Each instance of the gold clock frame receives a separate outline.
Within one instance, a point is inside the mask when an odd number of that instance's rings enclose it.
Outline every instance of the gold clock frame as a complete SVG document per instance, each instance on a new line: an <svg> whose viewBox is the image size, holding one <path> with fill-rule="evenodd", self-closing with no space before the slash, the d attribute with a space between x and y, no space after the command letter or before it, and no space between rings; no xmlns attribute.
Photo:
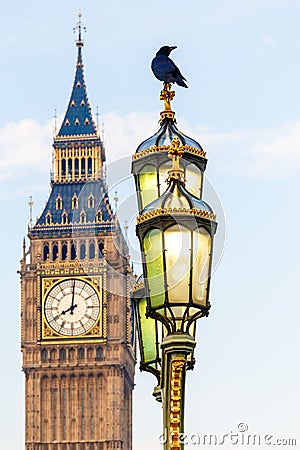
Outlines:
<svg viewBox="0 0 300 450"><path fill-rule="evenodd" d="M41 302L39 310L40 310L40 322L41 326L40 331L40 344L51 344L55 343L59 344L63 343L68 344L83 342L104 342L106 339L106 317L107 313L106 294L104 274L99 274L95 276L85 276L74 274L70 274L69 276L47 277L41 277L40 282ZM82 281L91 285L91 286L96 292L98 296L100 304L100 313L98 319L91 329L84 333L75 337L73 336L64 336L54 331L49 325L45 316L45 312L44 307L47 296L51 289L61 282L71 279L74 279Z"/></svg>

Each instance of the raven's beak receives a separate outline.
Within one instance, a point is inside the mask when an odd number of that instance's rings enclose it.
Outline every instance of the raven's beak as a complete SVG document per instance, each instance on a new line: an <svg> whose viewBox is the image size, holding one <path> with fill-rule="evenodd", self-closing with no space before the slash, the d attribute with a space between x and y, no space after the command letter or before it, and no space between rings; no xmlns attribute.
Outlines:
<svg viewBox="0 0 300 450"><path fill-rule="evenodd" d="M170 46L169 49L170 47L170 52L177 48L177 46Z"/></svg>

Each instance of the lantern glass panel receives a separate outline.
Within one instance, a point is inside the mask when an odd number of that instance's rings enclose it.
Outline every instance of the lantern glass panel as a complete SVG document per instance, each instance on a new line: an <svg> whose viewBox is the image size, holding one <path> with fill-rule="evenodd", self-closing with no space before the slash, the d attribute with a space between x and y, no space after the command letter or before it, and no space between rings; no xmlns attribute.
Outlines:
<svg viewBox="0 0 300 450"><path fill-rule="evenodd" d="M139 176L139 188L140 192L141 202L142 209L158 197L157 176L155 166L148 164L141 169Z"/></svg>
<svg viewBox="0 0 300 450"><path fill-rule="evenodd" d="M143 245L144 249L145 259L147 270L147 275L151 305L152 307L163 306L165 297L164 275L163 254L162 232L158 229L153 229L148 232L144 238Z"/></svg>
<svg viewBox="0 0 300 450"><path fill-rule="evenodd" d="M156 341L157 337L156 336L156 327L155 320L146 317L146 309L147 303L146 298L140 299L138 304L140 321L140 326L142 337L143 352L144 360L143 362L155 361L157 356Z"/></svg>
<svg viewBox="0 0 300 450"><path fill-rule="evenodd" d="M201 198L202 182L202 174L200 169L194 164L188 164L186 167L185 171L185 175L186 181L185 186L186 188L191 194L200 199Z"/></svg>
<svg viewBox="0 0 300 450"><path fill-rule="evenodd" d="M171 170L172 166L172 162L171 159L167 159L169 160L160 165L159 170L159 177L160 191L160 195L166 191L168 187L167 181L168 177L168 171Z"/></svg>
<svg viewBox="0 0 300 450"><path fill-rule="evenodd" d="M205 306L206 305L207 289L208 284L210 263L211 247L212 244L210 235L204 228L200 228L194 231L193 242L193 275L192 279L193 289L193 299L194 303Z"/></svg>
<svg viewBox="0 0 300 450"><path fill-rule="evenodd" d="M187 303L189 299L190 256L191 248L191 232L186 227L177 225L168 228L164 233L165 241L166 272L168 289L168 297L170 303Z"/></svg>

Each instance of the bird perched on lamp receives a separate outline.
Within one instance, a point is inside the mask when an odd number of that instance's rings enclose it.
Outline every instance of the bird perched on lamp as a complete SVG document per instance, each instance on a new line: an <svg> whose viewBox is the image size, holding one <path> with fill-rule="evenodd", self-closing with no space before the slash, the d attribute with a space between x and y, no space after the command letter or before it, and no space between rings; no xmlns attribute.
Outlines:
<svg viewBox="0 0 300 450"><path fill-rule="evenodd" d="M186 79L181 73L179 69L175 64L169 57L171 51L177 48L176 46L162 46L158 51L155 57L152 61L151 66L153 73L157 79L166 83L176 83L180 86L188 88L187 84L185 83Z"/></svg>

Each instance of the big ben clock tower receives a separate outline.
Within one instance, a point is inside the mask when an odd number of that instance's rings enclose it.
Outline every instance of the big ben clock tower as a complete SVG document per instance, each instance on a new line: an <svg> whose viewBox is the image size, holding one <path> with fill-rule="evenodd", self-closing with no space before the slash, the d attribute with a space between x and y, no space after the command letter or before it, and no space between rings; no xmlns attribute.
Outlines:
<svg viewBox="0 0 300 450"><path fill-rule="evenodd" d="M82 50L83 46L81 17L79 13L77 48L77 58L75 78L68 107L60 129L53 142L53 156L54 168L51 180L51 193L42 214L29 229L29 249L24 248L21 263L21 338L25 384L26 450L94 450L117 449L131 450L132 408L132 395L135 361L133 344L129 292L132 277L128 257L128 250L116 216L111 209L103 173L105 154L104 148L91 114L83 71Z"/></svg>

